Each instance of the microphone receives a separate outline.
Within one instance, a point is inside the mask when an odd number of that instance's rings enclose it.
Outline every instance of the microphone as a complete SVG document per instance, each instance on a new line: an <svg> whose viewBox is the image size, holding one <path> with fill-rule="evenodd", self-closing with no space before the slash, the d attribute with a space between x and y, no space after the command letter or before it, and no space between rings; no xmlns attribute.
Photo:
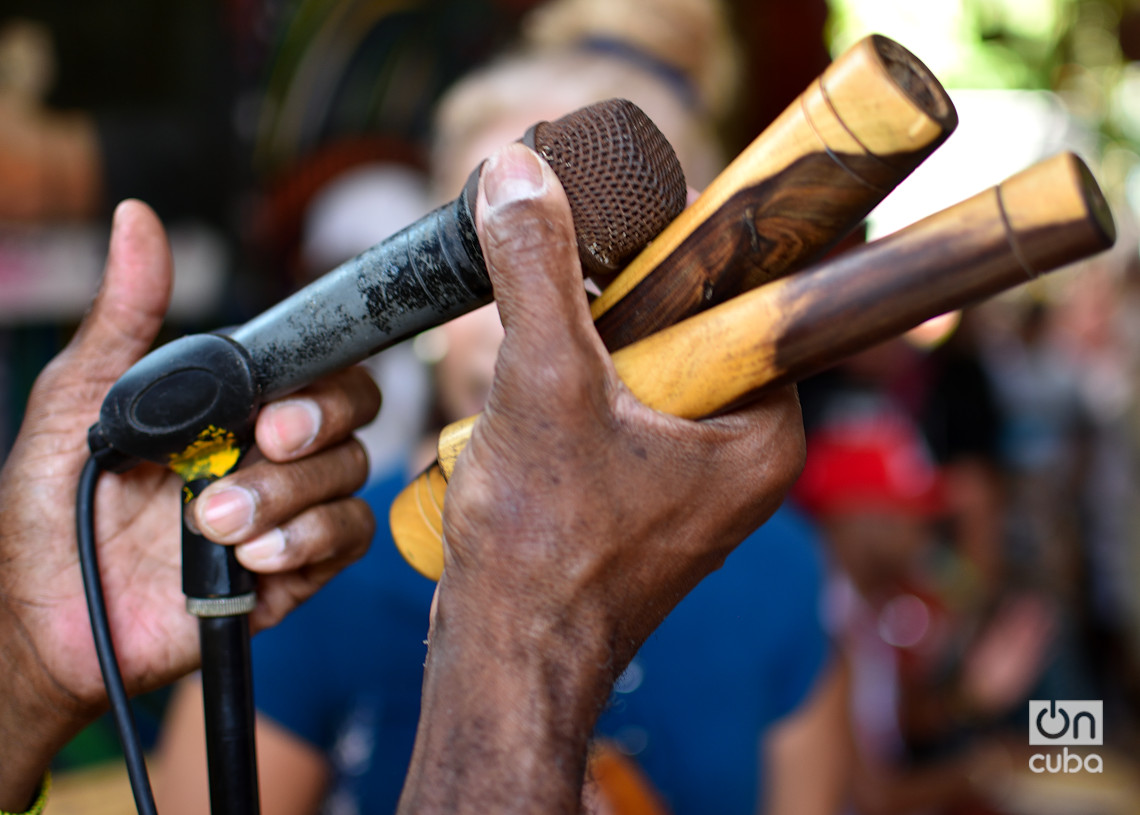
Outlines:
<svg viewBox="0 0 1140 815"><path fill-rule="evenodd" d="M358 256L228 334L191 335L167 344L138 362L112 387L102 406L98 423L89 430L89 446L103 469L121 472L146 459L168 465L188 481L225 474L238 462L261 403L294 390L424 330L439 325L492 300L492 290L474 227L474 207L479 171L474 170L459 197ZM682 170L670 144L647 116L631 102L617 99L600 102L555 121L535 124L521 140L548 161L566 191L574 220L584 274L603 278L617 273L684 208L687 190Z"/></svg>

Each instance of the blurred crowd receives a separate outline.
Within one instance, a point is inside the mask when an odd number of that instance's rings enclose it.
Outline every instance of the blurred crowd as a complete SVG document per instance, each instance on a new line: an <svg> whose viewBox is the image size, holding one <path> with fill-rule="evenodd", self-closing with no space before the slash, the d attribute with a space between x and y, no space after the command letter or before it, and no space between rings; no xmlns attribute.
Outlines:
<svg viewBox="0 0 1140 815"><path fill-rule="evenodd" d="M1140 443L1140 273L1135 228L1122 206L1116 250L874 348L800 385L808 445L805 471L769 535L728 560L714 600L693 593L619 681L601 726L588 806L603 812L719 811L906 813L1126 812L1140 806L1140 632L1140 533L1135 500ZM239 322L452 197L481 158L531 125L607 97L627 96L645 109L675 145L691 187L701 188L821 71L826 63L824 2L676 0L171 0L167 3L14 1L0 20L0 456L7 450L31 379L80 315L42 306L53 267L102 252L75 236L101 231L114 204L125 196L145 199L170 223L191 223L224 249L175 266L218 277L198 306L172 319L169 336ZM273 720L261 728L263 797L275 812L381 812L402 778L414 725L431 586L416 576L389 577L403 567L387 539L380 539L361 590L375 600L375 627L407 634L376 664L350 651L338 670L365 674L353 706L329 701L342 687L319 687L274 670L321 646L338 614L353 613L351 588L265 638L257 697ZM386 352L368 363L383 387L385 408L367 435L376 483L401 483L428 462L440 426L480 410L502 331L490 307ZM1103 700L1103 774L1031 772L1029 700ZM173 696L157 751L162 811L201 811L205 768L194 763L197 688L190 682ZM760 627L797 633L782 639L748 622L762 609ZM274 714L273 703L322 716ZM384 527L385 498L373 505Z"/></svg>

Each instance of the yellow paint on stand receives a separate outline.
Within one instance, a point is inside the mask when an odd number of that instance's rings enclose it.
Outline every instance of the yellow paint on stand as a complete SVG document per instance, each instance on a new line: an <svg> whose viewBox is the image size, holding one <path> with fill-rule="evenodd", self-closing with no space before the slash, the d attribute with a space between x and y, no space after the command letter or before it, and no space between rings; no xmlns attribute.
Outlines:
<svg viewBox="0 0 1140 815"><path fill-rule="evenodd" d="M230 431L211 425L199 432L199 437L180 453L171 456L168 466L187 482L208 478L220 478L235 468L241 455L241 448L235 435Z"/></svg>

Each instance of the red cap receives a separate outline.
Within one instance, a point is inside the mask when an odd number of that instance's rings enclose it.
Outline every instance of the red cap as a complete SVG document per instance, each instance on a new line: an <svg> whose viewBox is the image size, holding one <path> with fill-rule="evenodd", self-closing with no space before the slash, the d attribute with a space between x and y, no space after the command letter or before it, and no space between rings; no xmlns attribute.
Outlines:
<svg viewBox="0 0 1140 815"><path fill-rule="evenodd" d="M808 439L805 468L791 493L803 508L813 515L824 516L853 511L870 510L925 516L938 515L945 507L942 479L925 444L914 427L905 417L893 415L878 415L837 422L815 433Z"/></svg>

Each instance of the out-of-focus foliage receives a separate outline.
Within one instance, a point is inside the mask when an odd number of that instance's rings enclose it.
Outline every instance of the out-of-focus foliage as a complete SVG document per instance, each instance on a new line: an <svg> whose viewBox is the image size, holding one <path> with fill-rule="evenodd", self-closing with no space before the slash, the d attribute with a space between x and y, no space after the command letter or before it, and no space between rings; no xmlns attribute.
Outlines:
<svg viewBox="0 0 1140 815"><path fill-rule="evenodd" d="M891 0L830 0L829 42L835 54L869 32L879 32L900 41L922 59L948 88L1054 90L1077 119L1100 136L1099 177L1111 197L1126 195L1135 210L1140 202L1140 60L1140 0Z"/></svg>

